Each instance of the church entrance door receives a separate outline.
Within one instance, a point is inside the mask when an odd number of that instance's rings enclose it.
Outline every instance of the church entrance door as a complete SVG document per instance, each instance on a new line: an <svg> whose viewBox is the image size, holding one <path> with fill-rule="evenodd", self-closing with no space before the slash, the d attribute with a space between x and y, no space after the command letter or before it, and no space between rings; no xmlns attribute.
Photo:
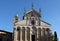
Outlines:
<svg viewBox="0 0 60 41"><path fill-rule="evenodd" d="M35 41L35 35L32 35L32 41Z"/></svg>

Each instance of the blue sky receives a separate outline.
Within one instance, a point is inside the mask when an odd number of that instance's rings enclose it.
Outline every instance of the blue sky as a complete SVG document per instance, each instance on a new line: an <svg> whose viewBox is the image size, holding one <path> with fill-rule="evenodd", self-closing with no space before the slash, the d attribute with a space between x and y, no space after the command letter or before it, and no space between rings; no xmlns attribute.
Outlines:
<svg viewBox="0 0 60 41"><path fill-rule="evenodd" d="M0 28L1 30L5 30L11 32L13 32L14 23L13 25L14 21L14 17L16 14L17 13L18 13L21 20L24 14L24 7L26 7L26 11L27 11L31 10L32 6L32 1L34 4L34 9L39 12L39 8L42 8L42 20L43 20L51 24L51 28L52 32L56 31L59 39L60 39L60 0L0 0Z"/></svg>

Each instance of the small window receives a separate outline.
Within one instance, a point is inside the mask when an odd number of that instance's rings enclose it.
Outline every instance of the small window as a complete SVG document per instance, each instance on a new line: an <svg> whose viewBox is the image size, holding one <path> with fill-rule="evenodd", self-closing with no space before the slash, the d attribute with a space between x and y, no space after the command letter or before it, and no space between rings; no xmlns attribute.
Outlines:
<svg viewBox="0 0 60 41"><path fill-rule="evenodd" d="M17 40L20 40L20 27L17 27L17 33L18 31L17 36Z"/></svg>
<svg viewBox="0 0 60 41"><path fill-rule="evenodd" d="M47 27L46 31L50 31L49 27L48 29Z"/></svg>
<svg viewBox="0 0 60 41"><path fill-rule="evenodd" d="M15 16L15 20L18 20L18 18L19 17Z"/></svg>
<svg viewBox="0 0 60 41"><path fill-rule="evenodd" d="M33 14L30 16L35 16Z"/></svg>
<svg viewBox="0 0 60 41"><path fill-rule="evenodd" d="M20 31L20 27L17 27L17 31Z"/></svg>
<svg viewBox="0 0 60 41"><path fill-rule="evenodd" d="M31 23L33 25L36 23L34 22L36 21L32 20Z"/></svg>

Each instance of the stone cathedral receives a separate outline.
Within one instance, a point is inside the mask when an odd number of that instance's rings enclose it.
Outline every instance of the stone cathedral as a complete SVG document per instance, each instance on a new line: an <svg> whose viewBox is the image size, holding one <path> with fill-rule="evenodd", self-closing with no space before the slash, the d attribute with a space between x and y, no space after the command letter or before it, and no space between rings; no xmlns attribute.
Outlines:
<svg viewBox="0 0 60 41"><path fill-rule="evenodd" d="M33 8L33 4L32 6L32 9L29 11L27 13L25 7L24 9L24 13L23 20L20 20L18 14L14 17L14 41L51 41L51 30L50 29L51 25L48 23L42 20L41 9L40 7L39 12L38 12Z"/></svg>

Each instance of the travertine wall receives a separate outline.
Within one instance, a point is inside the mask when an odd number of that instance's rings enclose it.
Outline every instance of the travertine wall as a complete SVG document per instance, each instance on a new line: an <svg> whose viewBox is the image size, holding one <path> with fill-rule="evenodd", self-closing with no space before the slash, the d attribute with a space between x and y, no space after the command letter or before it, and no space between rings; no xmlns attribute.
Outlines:
<svg viewBox="0 0 60 41"><path fill-rule="evenodd" d="M5 30L0 30L0 41L12 41L12 33L11 32L3 31Z"/></svg>
<svg viewBox="0 0 60 41"><path fill-rule="evenodd" d="M31 26L23 26L25 27L21 26L20 27L20 31L19 29L20 33L20 36L18 36L19 34L17 30L18 26L13 27L15 28L14 31L14 41L32 41L32 36L34 33L35 37L35 41L44 41L44 40L48 41L49 39L50 31L47 31L51 28L43 28L39 26L36 26L36 29L34 26L34 28ZM16 38L20 37L20 39L19 40Z"/></svg>
<svg viewBox="0 0 60 41"><path fill-rule="evenodd" d="M26 14L25 15L23 20L19 20L18 16L16 14L17 20L15 17L14 21L15 20L18 22L14 22L14 41L32 41L33 39L32 38L32 34L35 38L35 41L49 41L50 39L50 24L47 23L41 20L41 18L40 13L38 13L34 10L31 11ZM20 27L20 28L17 32L17 28ZM16 39L19 38L21 39ZM48 29L48 30L47 31L47 29ZM20 32L20 33L19 34L19 32Z"/></svg>

